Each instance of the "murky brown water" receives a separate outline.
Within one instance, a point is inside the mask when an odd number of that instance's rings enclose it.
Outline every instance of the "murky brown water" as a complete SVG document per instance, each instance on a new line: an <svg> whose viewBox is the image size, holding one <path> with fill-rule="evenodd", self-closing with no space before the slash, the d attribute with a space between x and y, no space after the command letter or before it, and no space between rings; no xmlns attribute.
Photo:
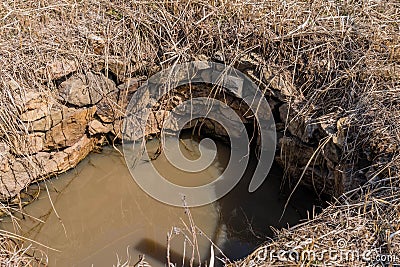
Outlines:
<svg viewBox="0 0 400 267"><path fill-rule="evenodd" d="M105 148L101 154L92 154L73 170L55 179L50 180L40 185L42 191L38 200L24 208L25 212L41 220L35 220L27 216L16 215L17 223L12 224L8 217L0 224L1 228L15 231L37 241L60 251L55 251L36 245L49 255L49 266L113 266L117 261L117 255L123 263L130 254L132 266L137 260L139 254L145 254L148 262L154 266L165 266L166 262L167 233L173 229L185 231L190 224L187 215L182 208L168 206L149 197L136 185L124 163L123 157L113 148ZM309 192L301 191L294 196L292 203L296 203L296 207L289 205L283 219L279 221L288 194L281 194L280 181L282 174L278 168L273 168L262 188L251 194L247 193L248 181L256 165L256 160L250 160L250 165L244 178L234 190L217 203L190 209L195 224L231 258L238 258L242 257L271 234L270 226L283 227L296 224L312 206L313 196ZM224 144L218 143L218 159L209 167L200 173L184 174L169 164L163 154L153 161L157 168L174 183L189 186L204 184L218 177L229 158L229 150ZM190 259L191 251L190 238L186 240L183 234L178 234L173 237L171 244L171 260L181 264L183 253ZM198 158L197 142L187 137L183 139L183 154L190 159ZM208 239L201 235L197 238L202 261L209 259L210 243ZM158 141L151 141L148 145L155 151Z"/></svg>

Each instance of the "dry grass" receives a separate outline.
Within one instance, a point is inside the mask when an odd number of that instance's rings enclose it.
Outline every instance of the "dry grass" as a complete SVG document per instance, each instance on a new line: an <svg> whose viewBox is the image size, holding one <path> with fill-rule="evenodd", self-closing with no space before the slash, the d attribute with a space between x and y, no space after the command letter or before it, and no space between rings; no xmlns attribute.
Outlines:
<svg viewBox="0 0 400 267"><path fill-rule="evenodd" d="M397 0L357 1L278 1L258 2L254 0L243 1L99 1L93 0L77 1L63 0L18 1L4 0L0 6L0 138L11 145L11 136L18 136L26 130L20 122L18 115L24 104L20 97L31 91L40 91L51 95L56 85L49 69L53 62L71 60L76 62L79 72L95 70L116 74L115 80L119 82L130 76L149 75L166 66L196 58L222 59L229 64L235 64L239 58L253 52L261 55L260 66L270 66L291 74L290 80L296 87L296 96L287 100L304 99L301 115L311 116L315 121L322 120L326 114L335 120L345 118L340 126L346 129L341 165L354 165L347 177L360 176L370 179L365 188L352 193L327 209L314 220L288 231L282 231L271 246L285 246L313 238L315 246L323 238L323 244L330 244L343 234L351 244L372 242L374 247L385 246L399 254L399 244L394 237L389 243L385 233L398 232L398 185L400 132L399 128L400 116L400 69L400 4ZM368 233L368 238L361 234Z"/></svg>
<svg viewBox="0 0 400 267"><path fill-rule="evenodd" d="M16 266L20 267L41 266L46 266L47 262L47 258L46 258L45 254L38 250L33 249L40 257L32 255L32 248L29 246L25 247L20 245L18 238L9 236L3 233L2 232L0 240L0 252L1 266L8 267L12 267Z"/></svg>
<svg viewBox="0 0 400 267"><path fill-rule="evenodd" d="M376 184L376 188L370 190L358 200L347 200L343 196L340 202L330 205L320 214L313 218L288 230L276 230L276 237L274 241L261 247L255 251L245 260L234 265L238 266L262 265L267 266L325 266L329 264L333 266L389 266L390 262L397 265L400 246L400 240L399 236L400 224L399 217L400 191L398 187L389 187ZM280 259L275 256L280 249L286 252L296 251L299 258L292 261L287 254ZM397 257L397 260L389 261L383 261L379 264L378 255L388 255ZM269 256L274 254L275 258ZM316 254L307 254L311 252Z"/></svg>

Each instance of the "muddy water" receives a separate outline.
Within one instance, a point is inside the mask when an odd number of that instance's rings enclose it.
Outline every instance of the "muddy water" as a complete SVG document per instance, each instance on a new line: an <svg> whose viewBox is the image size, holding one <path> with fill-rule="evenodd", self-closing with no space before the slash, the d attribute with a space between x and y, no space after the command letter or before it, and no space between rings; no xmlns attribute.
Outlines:
<svg viewBox="0 0 400 267"><path fill-rule="evenodd" d="M37 187L41 192L38 200L24 208L24 212L37 218L16 214L13 224L8 217L1 223L0 227L16 232L57 250L51 250L36 244L33 245L43 250L49 256L49 266L112 266L117 263L117 257L122 263L130 257L132 265L137 261L138 255L145 254L148 262L153 266L166 266L167 233L173 231L170 250L170 259L180 265L184 254L189 259L191 255L193 239L191 235L189 218L183 209L169 206L155 200L148 196L136 185L124 163L123 157L114 148L105 148L101 154L93 153L73 170L59 177L46 182ZM296 224L300 219L306 217L306 211L311 209L314 196L306 191L298 191L291 200L296 206L290 204L280 221L288 193L281 185L281 171L277 168L273 168L267 180L259 191L251 194L247 192L248 181L257 161L253 158L243 179L233 191L217 203L191 209L190 212L197 227L204 233L197 236L199 253L202 262L209 259L210 239L218 245L229 258L236 259L244 256L271 235L271 225L278 228ZM162 153L153 162L158 170L174 183L189 186L203 184L216 179L223 170L229 158L229 149L223 143L217 143L218 156L211 166L199 173L184 174L169 164ZM186 136L182 141L182 152L188 159L196 159L198 155L198 141ZM156 152L158 143L156 139L147 143L151 151Z"/></svg>

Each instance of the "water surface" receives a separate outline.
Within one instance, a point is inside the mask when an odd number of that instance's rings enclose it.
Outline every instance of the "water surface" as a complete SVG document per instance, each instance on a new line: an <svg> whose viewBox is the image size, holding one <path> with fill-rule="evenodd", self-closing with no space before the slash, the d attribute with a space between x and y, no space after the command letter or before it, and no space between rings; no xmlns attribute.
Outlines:
<svg viewBox="0 0 400 267"><path fill-rule="evenodd" d="M120 153L112 147L105 147L100 154L92 153L75 169L39 185L41 192L38 200L24 208L24 212L41 220L37 220L16 214L16 219L13 224L8 217L1 223L1 227L16 232L60 251L59 252L35 245L48 254L50 266L113 266L117 261L117 257L123 262L130 257L132 265L138 260L138 255L145 254L147 261L153 266L166 266L167 232L173 232L170 244L170 260L182 265L183 254L189 259L192 254L193 239L188 215L183 208L171 207L155 200L143 192L133 180ZM196 236L199 253L202 262L208 261L210 252L210 240L217 244L231 260L243 257L272 234L271 226L278 228L296 224L300 219L306 217L306 211L312 208L313 195L306 191L298 191L291 201L297 206L289 205L281 220L282 211L289 192L281 186L282 172L275 165L266 181L259 190L251 194L247 192L248 183L257 162L252 156L247 172L240 183L233 191L216 203L200 207L189 209L195 224L204 233ZM207 183L218 177L229 159L229 149L224 143L217 143L218 156L211 166L199 173L183 173L170 164L162 153L151 162L171 181L180 185L191 186ZM186 136L183 140L182 152L189 160L199 157L197 140ZM156 152L158 144L157 139L148 143L149 150ZM189 266L187 259L185 265Z"/></svg>

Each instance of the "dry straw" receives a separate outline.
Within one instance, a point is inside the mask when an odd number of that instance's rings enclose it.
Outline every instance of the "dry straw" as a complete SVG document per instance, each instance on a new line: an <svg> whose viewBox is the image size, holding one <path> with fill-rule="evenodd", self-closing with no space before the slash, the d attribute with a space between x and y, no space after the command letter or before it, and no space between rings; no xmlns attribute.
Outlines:
<svg viewBox="0 0 400 267"><path fill-rule="evenodd" d="M194 59L211 58L233 64L250 52L260 55L260 66L271 66L291 74L291 80L297 89L296 96L305 99L300 116L310 116L316 119L328 116L342 123L336 126L345 128L344 152L341 159L342 164L355 165L347 177L364 173L370 179L365 187L345 195L312 220L288 230L279 231L275 240L267 248L306 246L316 249L334 245L339 238L345 238L349 247L366 248L380 248L384 251L399 254L399 194L398 171L399 167L400 77L400 4L397 0L357 1L327 1L323 0L305 1L290 0L286 1L206 1L202 0L184 1L76 1L64 0L17 1L4 0L0 5L0 138L11 145L13 136L18 136L27 131L18 118L24 104L23 98L33 90L52 95L57 84L48 70L52 63L59 61L74 60L78 73L101 68L119 82L130 76L149 75L169 65ZM24 249L5 236L1 240L1 260L11 266L30 265ZM341 264L359 266L362 262L350 262ZM316 262L297 263L309 266Z"/></svg>

